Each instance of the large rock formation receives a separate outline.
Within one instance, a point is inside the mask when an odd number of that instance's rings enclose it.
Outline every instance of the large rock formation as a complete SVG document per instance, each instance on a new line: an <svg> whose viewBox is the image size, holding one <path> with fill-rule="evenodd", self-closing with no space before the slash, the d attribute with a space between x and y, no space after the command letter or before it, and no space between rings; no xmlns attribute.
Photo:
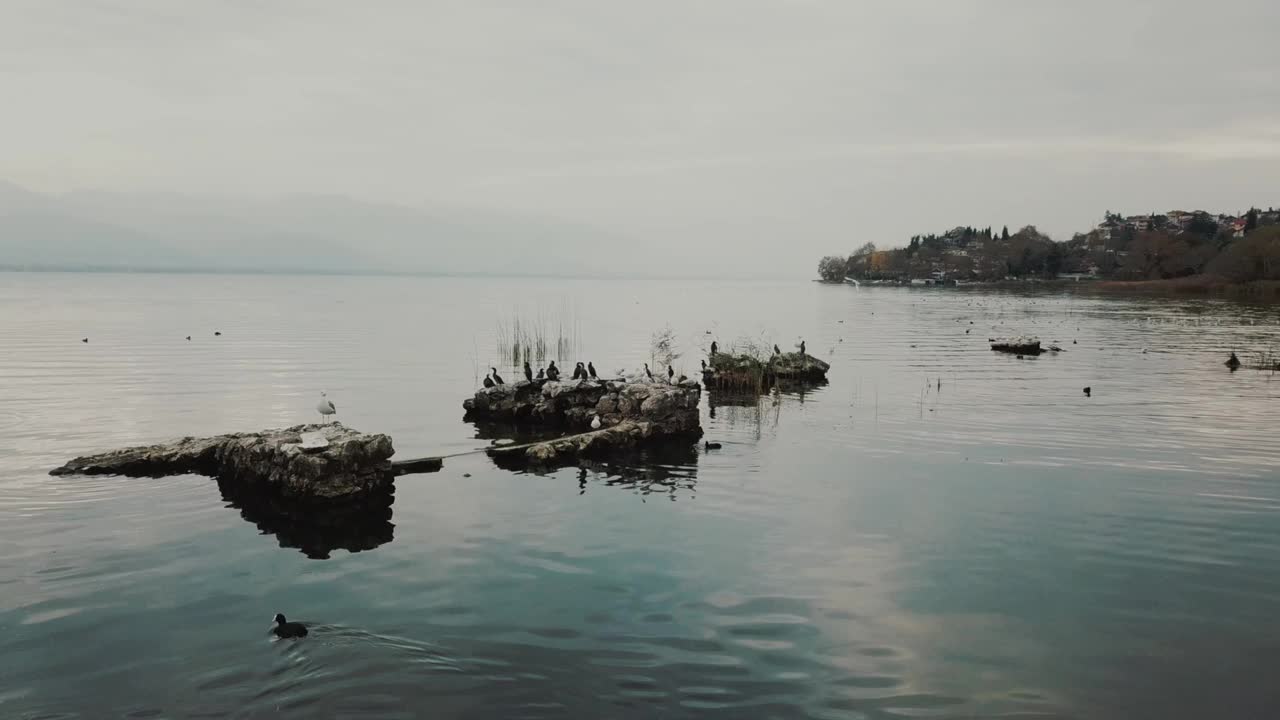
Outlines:
<svg viewBox="0 0 1280 720"><path fill-rule="evenodd" d="M99 474L151 477L191 473L206 475L250 489L270 490L282 496L320 500L339 500L355 498L370 492L388 490L394 475L390 459L394 451L390 437L383 434L364 434L336 423L321 425L307 425L249 433L237 433L205 438L188 437L168 443L128 448L77 458L52 471L52 475ZM303 433L313 440L314 448L303 448Z"/></svg>
<svg viewBox="0 0 1280 720"><path fill-rule="evenodd" d="M584 431L590 429L594 417L599 416L604 429L628 420L642 421L651 425L650 436L673 435L688 435L696 439L701 435L698 410L701 389L696 382L673 383L659 382L628 382L617 380L580 380L576 381L528 381L482 389L464 401L465 420L477 422L503 422Z"/></svg>

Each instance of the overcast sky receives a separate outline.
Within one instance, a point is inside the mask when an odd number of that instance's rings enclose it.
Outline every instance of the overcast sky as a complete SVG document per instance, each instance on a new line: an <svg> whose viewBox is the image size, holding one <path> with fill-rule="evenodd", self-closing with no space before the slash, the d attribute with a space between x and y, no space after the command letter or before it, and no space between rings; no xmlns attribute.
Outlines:
<svg viewBox="0 0 1280 720"><path fill-rule="evenodd" d="M322 192L414 206L451 205L530 212L600 227L620 239L599 249L617 254L650 250L740 273L812 275L819 254L849 251L866 240L901 246L911 234L965 225L1033 224L1061 239L1098 221L1104 210L1142 212L1192 206L1225 211L1280 202L1280 1L951 0L934 2L827 0L635 0L400 2L221 0L5 0L0 33L0 178L45 191L88 189L267 195Z"/></svg>

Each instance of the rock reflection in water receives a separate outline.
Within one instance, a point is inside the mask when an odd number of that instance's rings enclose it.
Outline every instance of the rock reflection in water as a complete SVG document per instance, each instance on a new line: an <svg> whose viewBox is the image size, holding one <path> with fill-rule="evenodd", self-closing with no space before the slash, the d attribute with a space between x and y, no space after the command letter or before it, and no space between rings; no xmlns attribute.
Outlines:
<svg viewBox="0 0 1280 720"><path fill-rule="evenodd" d="M332 502L303 502L253 490L220 478L217 482L223 498L230 507L239 509L242 518L258 527L263 534L276 536L281 547L298 549L310 559L327 559L334 550L353 552L370 550L392 541L394 536L394 525L391 521L395 490L375 493L356 501Z"/></svg>
<svg viewBox="0 0 1280 720"><path fill-rule="evenodd" d="M530 467L507 456L500 455L490 456L496 466L504 469L538 475L549 475L567 467L578 467L578 494L586 494L592 475L597 476L605 486L630 489L642 496L664 494L674 501L681 493L692 499L696 489L697 464L699 456L697 444L674 443L668 446L652 447L613 456L607 459L585 459L564 462L558 465Z"/></svg>

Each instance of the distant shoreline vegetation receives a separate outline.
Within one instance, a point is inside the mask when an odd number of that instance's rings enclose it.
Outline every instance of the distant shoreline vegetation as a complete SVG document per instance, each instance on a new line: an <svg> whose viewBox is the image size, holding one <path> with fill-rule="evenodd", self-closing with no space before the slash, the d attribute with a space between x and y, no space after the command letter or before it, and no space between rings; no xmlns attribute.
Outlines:
<svg viewBox="0 0 1280 720"><path fill-rule="evenodd" d="M847 257L833 255L822 258L817 269L820 281L837 283L849 280L874 284L954 284L1060 280L1098 280L1097 289L1190 292L1239 292L1280 296L1280 210L1254 208L1239 216L1213 215L1203 211L1172 211L1168 213L1130 216L1106 212L1102 223L1086 233L1076 233L1069 241L1057 242L1030 225L1010 234L1009 229L958 227L944 233L912 236L906 247L883 250L868 242Z"/></svg>

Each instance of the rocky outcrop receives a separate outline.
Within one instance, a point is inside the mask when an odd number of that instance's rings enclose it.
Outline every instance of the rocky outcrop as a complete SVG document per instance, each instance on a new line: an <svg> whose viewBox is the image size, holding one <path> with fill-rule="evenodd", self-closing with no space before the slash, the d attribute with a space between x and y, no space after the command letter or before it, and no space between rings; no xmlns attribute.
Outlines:
<svg viewBox="0 0 1280 720"><path fill-rule="evenodd" d="M1022 355L1040 355L1043 351L1039 338L1033 337L1012 337L1010 338L993 338L989 339L993 351Z"/></svg>
<svg viewBox="0 0 1280 720"><path fill-rule="evenodd" d="M762 391L781 381L823 381L830 368L829 364L805 353L777 353L764 361L747 354L716 353L711 356L708 367L703 373L703 382L709 387L732 389L752 389Z"/></svg>
<svg viewBox="0 0 1280 720"><path fill-rule="evenodd" d="M87 474L92 475L111 474L139 477L153 477L191 473L206 475L250 489L269 490L281 496L319 500L344 500L388 489L393 477L391 457L394 452L390 436L382 434L364 434L336 423L307 425L249 433L237 433L205 438L188 437L169 443L129 448L77 458L52 471L53 475ZM303 433L307 434L307 448L303 447Z"/></svg>
<svg viewBox="0 0 1280 720"><path fill-rule="evenodd" d="M612 428L626 421L634 421L644 425L643 439L687 435L695 439L701 435L698 411L701 390L696 382L673 383L659 382L628 382L617 380L579 380L575 381L528 381L482 389L464 402L465 420L476 422L498 422L581 431L589 430L594 419L599 416L602 429Z"/></svg>
<svg viewBox="0 0 1280 720"><path fill-rule="evenodd" d="M675 434L693 441L702 434L700 428L682 433L673 433L670 428L654 422L642 420L624 420L609 427L528 445L491 448L487 451L499 466L512 468L528 466L543 467L568 465L580 459L613 457L636 450L656 441L671 440Z"/></svg>

